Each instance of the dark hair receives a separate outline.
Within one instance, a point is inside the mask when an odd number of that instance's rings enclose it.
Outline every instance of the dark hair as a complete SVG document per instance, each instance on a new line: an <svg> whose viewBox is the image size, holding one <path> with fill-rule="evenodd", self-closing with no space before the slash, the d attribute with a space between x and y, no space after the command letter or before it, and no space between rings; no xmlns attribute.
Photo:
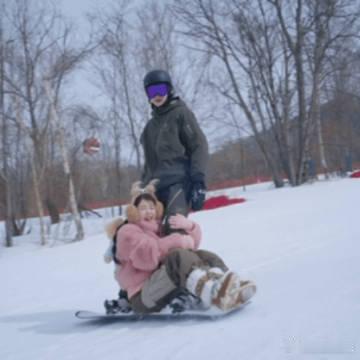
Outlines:
<svg viewBox="0 0 360 360"><path fill-rule="evenodd" d="M144 200L153 202L154 205L156 205L156 200L153 195L152 195L148 193L143 193L136 197L136 198L134 202L134 206L137 207L142 200Z"/></svg>

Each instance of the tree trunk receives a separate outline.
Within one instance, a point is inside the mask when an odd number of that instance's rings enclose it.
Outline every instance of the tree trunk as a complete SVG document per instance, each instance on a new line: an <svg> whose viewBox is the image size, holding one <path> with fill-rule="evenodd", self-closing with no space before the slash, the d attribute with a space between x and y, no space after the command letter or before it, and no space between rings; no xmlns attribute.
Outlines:
<svg viewBox="0 0 360 360"><path fill-rule="evenodd" d="M3 160L3 173L5 188L5 243L6 247L11 247L13 244L12 239L13 233L13 229L11 220L12 214L12 200L11 196L12 192L10 178L8 163L9 157L9 146L7 126L7 122L4 115L5 110L4 95L4 73L5 69L4 66L5 62L4 55L5 55L3 33L2 20L1 19L0 28L0 108L2 123L2 138Z"/></svg>
<svg viewBox="0 0 360 360"><path fill-rule="evenodd" d="M40 188L40 184L38 172L36 166L35 156L33 152L30 157L31 161L31 165L33 184L35 197L36 205L38 212L39 219L40 225L41 245L43 246L46 245L47 241L46 231L44 219L44 211L41 196Z"/></svg>
<svg viewBox="0 0 360 360"><path fill-rule="evenodd" d="M133 116L132 110L132 106L130 97L128 81L128 73L127 68L124 57L124 55L122 52L121 57L121 63L123 70L124 76L123 76L125 96L126 100L127 108L127 114L129 122L131 133L131 137L135 151L136 155L136 160L137 170L141 172L141 159L140 144L137 137L136 132L135 120Z"/></svg>
<svg viewBox="0 0 360 360"><path fill-rule="evenodd" d="M82 240L84 237L84 232L82 223L77 204L74 185L69 163L65 140L65 132L58 115L48 81L44 80L44 86L47 96L49 100L51 113L50 112L51 121L56 124L59 128L59 142L63 160L63 164L65 175L68 181L69 189L69 199L71 211L76 225L77 232L75 240Z"/></svg>
<svg viewBox="0 0 360 360"><path fill-rule="evenodd" d="M9 180L8 182L9 176L9 174L6 174L7 170L5 170L5 177L6 175L5 186L6 195L5 200L5 243L6 247L11 247L13 246L13 242L12 237L14 235L14 231L11 219L12 217L12 209L11 186Z"/></svg>
<svg viewBox="0 0 360 360"><path fill-rule="evenodd" d="M322 127L321 120L320 106L319 95L320 97L319 81L316 82L314 91L316 92L315 95L314 112L313 110L315 125L316 123L316 129L318 144L321 169L324 173L327 178L328 174L328 166L325 153L325 147L323 139Z"/></svg>
<svg viewBox="0 0 360 360"><path fill-rule="evenodd" d="M113 122L114 128L114 138L115 158L116 180L116 194L112 195L116 198L119 198L121 190L121 142L120 135L121 137L120 124L120 120L117 115L117 107L118 107L116 99L116 94L114 94L113 99L113 105L112 103L113 108L114 120L113 118L114 124Z"/></svg>

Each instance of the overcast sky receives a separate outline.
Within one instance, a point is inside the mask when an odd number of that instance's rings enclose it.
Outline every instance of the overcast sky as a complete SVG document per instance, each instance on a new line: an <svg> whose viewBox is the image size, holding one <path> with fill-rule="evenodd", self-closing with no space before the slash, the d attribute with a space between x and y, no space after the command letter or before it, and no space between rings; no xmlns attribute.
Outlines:
<svg viewBox="0 0 360 360"><path fill-rule="evenodd" d="M112 0L61 0L58 4L64 11L65 15L72 17L75 21L80 23L82 22L86 12L90 11L94 8L103 7L112 2Z"/></svg>
<svg viewBox="0 0 360 360"><path fill-rule="evenodd" d="M102 10L111 7L112 4L116 4L119 0L57 0L56 5L63 11L64 15L72 20L79 32L77 35L80 38L86 39L89 34L88 22L85 16L89 13L96 13L96 10ZM91 75L91 71L87 71L83 70L82 72L77 72L75 79L73 78L74 87L71 92L71 99L75 102L81 101L82 102L101 104L102 102L98 95L99 93L90 80ZM130 5L139 3L143 0L128 0Z"/></svg>
<svg viewBox="0 0 360 360"><path fill-rule="evenodd" d="M86 19L86 14L95 8L111 3L113 0L60 0L55 4L63 11L64 15L72 20L79 32L79 38L86 38L88 34L87 22ZM88 74L84 71L76 73L76 77L71 80L74 85L70 95L73 101L78 102L78 101L90 103L96 102L96 90L88 79Z"/></svg>

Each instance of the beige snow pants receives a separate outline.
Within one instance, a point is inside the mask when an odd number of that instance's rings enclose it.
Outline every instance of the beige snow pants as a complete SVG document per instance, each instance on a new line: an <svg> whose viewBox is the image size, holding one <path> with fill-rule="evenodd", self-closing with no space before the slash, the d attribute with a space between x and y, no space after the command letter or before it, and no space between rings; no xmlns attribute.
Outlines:
<svg viewBox="0 0 360 360"><path fill-rule="evenodd" d="M131 305L133 310L138 313L145 313L158 312L170 302L175 297L180 289L185 287L187 278L193 269L197 268L201 268L205 269L215 267L221 268L224 272L228 270L222 259L214 253L204 250L195 250L175 249L164 259L161 265L151 276L145 283L142 290L129 299Z"/></svg>

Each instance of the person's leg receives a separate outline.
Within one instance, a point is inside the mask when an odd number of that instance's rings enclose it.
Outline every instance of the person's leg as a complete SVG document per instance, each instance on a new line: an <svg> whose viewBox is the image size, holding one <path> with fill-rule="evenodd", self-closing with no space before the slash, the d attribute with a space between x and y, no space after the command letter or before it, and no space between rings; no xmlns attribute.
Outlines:
<svg viewBox="0 0 360 360"><path fill-rule="evenodd" d="M181 230L174 230L170 228L168 221L169 217L179 213L185 216L187 216L189 212L188 191L186 184L182 183L178 183L172 185L165 189L160 190L157 194L158 199L163 203L165 211L164 210L163 229L163 234L166 235L170 234L174 232L184 232Z"/></svg>
<svg viewBox="0 0 360 360"><path fill-rule="evenodd" d="M181 249L175 249L169 253L169 255L165 258L163 262L169 276L174 284L178 287L185 288L187 279L189 274L196 268L204 268L206 267L203 262L199 257L196 252L191 250Z"/></svg>
<svg viewBox="0 0 360 360"><path fill-rule="evenodd" d="M194 251L182 249L173 250L164 260L163 264L146 282L141 292L130 299L131 306L135 312L144 313L155 312L159 311L173 300L179 290L185 288L192 294L200 298L205 307L209 307L213 304L223 310L227 310L236 307L245 302L256 293L256 286L250 281L242 281L236 273L228 271L225 273L221 270L217 268L218 272L214 272L214 268L209 268Z"/></svg>
<svg viewBox="0 0 360 360"><path fill-rule="evenodd" d="M210 268L218 268L222 270L224 272L228 271L229 269L222 259L216 254L212 252L205 250L200 249L202 250L197 250L195 251L196 253L203 262L206 265Z"/></svg>
<svg viewBox="0 0 360 360"><path fill-rule="evenodd" d="M194 268L203 266L201 259L192 250L179 249L174 250L165 258L161 267L153 273L151 277L146 281L141 291L130 299L130 303L133 310L138 313L146 313L157 312L170 303L173 298L178 294L179 290L186 287L186 280L189 274Z"/></svg>
<svg viewBox="0 0 360 360"><path fill-rule="evenodd" d="M139 313L147 313L158 312L164 307L168 304L169 300L176 289L176 287L172 282L167 273L165 266L162 265L159 269L155 271L151 276L145 283L141 291L137 293L137 294L130 298L130 303L132 308L134 312Z"/></svg>
<svg viewBox="0 0 360 360"><path fill-rule="evenodd" d="M204 306L207 307L214 305L223 310L229 310L238 306L245 302L255 294L256 290L255 284L250 281L245 281L239 277L236 273L229 271L222 259L215 254L204 250L196 251L180 249L176 249L167 256L164 263L166 267L168 275L176 286L180 288L185 288L192 294L201 299Z"/></svg>
<svg viewBox="0 0 360 360"><path fill-rule="evenodd" d="M179 288L185 288L192 294L201 299L204 306L207 307L214 305L223 310L227 310L236 307L245 302L256 293L256 287L251 281L242 281L238 275L233 272L228 271L227 267L222 260L215 254L204 250L200 251L196 251L181 249L176 249L167 256L164 263L168 275L173 283ZM209 263L204 262L205 258Z"/></svg>
<svg viewBox="0 0 360 360"><path fill-rule="evenodd" d="M186 287L191 293L200 298L204 306L207 307L214 305L223 310L229 310L238 306L244 303L254 295L256 291L256 287L254 283L248 280L242 278L234 272L230 271L221 258L217 255L211 252L204 250L198 250L194 252L200 259L203 266L195 268L188 275L186 282Z"/></svg>
<svg viewBox="0 0 360 360"><path fill-rule="evenodd" d="M132 310L136 313L143 314L151 313L156 312L158 312L164 307L159 304L150 308L149 308L143 303L142 299L141 292L139 292L130 298L130 302Z"/></svg>

